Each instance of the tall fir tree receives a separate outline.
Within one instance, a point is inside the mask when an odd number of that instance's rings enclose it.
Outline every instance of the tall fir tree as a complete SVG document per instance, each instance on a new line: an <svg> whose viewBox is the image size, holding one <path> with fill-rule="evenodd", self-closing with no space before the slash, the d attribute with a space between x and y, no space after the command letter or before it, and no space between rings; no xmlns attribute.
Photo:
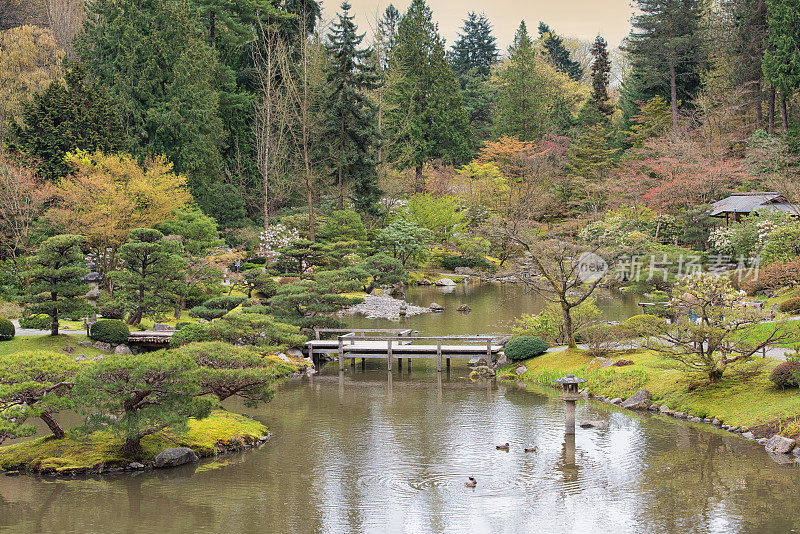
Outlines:
<svg viewBox="0 0 800 534"><path fill-rule="evenodd" d="M345 183L352 183L355 209L363 213L376 213L380 192L377 183L376 163L373 155L375 147L379 140L376 124L376 108L367 96L367 91L375 89L379 81L375 66L369 62L372 49L358 49L365 35L357 33L357 28L350 13L350 4L346 1L341 4L341 11L328 36L330 57L327 76L327 94L323 136L328 147L332 169L331 173L337 188L337 206L339 210L344 209Z"/></svg>
<svg viewBox="0 0 800 534"><path fill-rule="evenodd" d="M604 38L598 35L595 40L590 50L594 59L591 67L592 91L592 97L599 111L608 116L613 115L614 107L610 101L608 89L611 66L608 52L607 43Z"/></svg>
<svg viewBox="0 0 800 534"><path fill-rule="evenodd" d="M788 131L789 126L787 101L800 86L800 0L766 0L769 13L768 20L768 34L767 41L769 45L764 53L763 68L765 75L772 85L779 89L781 98L782 124L784 132Z"/></svg>
<svg viewBox="0 0 800 534"><path fill-rule="evenodd" d="M59 335L59 319L65 316L80 317L91 309L84 297L91 287L82 279L89 273L81 247L83 237L75 235L57 235L46 240L40 247L36 255L32 258L30 270L25 273L25 277L30 281L26 297L26 313L45 314L50 317L51 335Z"/></svg>
<svg viewBox="0 0 800 534"><path fill-rule="evenodd" d="M434 159L442 159L445 163L458 164L468 160L471 155L471 135L457 80L446 58L443 39L439 36L437 26L432 20L432 12L424 0L412 0L407 12L401 19L398 29L398 40L390 61L391 73L387 96L390 109L386 119L392 135L389 140L394 161L402 168L413 168L415 172L415 189L420 190L424 187L423 166Z"/></svg>
<svg viewBox="0 0 800 534"><path fill-rule="evenodd" d="M496 116L494 123L494 132L496 137L509 136L524 141L539 139L545 134L549 126L550 112L545 97L545 81L537 69L534 44L529 35L524 21L522 21L515 35L513 43L509 48L509 59L499 72L497 78Z"/></svg>
<svg viewBox="0 0 800 534"><path fill-rule="evenodd" d="M550 61L559 71L566 74L575 81L579 81L583 75L583 69L579 63L571 59L569 51L565 46L561 37L550 29L548 25L540 21L538 28L539 36L543 43Z"/></svg>
<svg viewBox="0 0 800 534"><path fill-rule="evenodd" d="M459 36L452 47L451 58L451 65L456 76L462 79L473 70L479 77L487 78L498 58L499 53L495 38L492 34L492 25L483 13L479 15L470 11Z"/></svg>
<svg viewBox="0 0 800 534"><path fill-rule="evenodd" d="M635 113L636 101L646 101L657 95L664 97L671 105L673 132L678 129L679 101L686 105L693 100L700 85L700 74L703 68L703 46L700 28L703 2L699 0L637 0L638 13L633 20L633 29L623 49L628 52L632 66L631 73L626 81L623 93L627 101L626 113L628 120Z"/></svg>

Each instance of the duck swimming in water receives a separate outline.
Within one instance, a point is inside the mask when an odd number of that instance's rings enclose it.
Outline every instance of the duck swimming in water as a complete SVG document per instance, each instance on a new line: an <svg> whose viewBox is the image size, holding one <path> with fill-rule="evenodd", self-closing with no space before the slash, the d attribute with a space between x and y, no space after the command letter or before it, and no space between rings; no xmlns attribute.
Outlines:
<svg viewBox="0 0 800 534"><path fill-rule="evenodd" d="M534 447L524 448L524 452L527 453L538 452L538 450L537 446L532 446Z"/></svg>
<svg viewBox="0 0 800 534"><path fill-rule="evenodd" d="M476 479L473 477L472 476L468 477L468 479L469 481L465 483L465 486L468 487L472 488L476 487L477 483Z"/></svg>
<svg viewBox="0 0 800 534"><path fill-rule="evenodd" d="M505 443L504 445L497 445L496 448L498 450L507 451L505 452L509 451L509 443Z"/></svg>

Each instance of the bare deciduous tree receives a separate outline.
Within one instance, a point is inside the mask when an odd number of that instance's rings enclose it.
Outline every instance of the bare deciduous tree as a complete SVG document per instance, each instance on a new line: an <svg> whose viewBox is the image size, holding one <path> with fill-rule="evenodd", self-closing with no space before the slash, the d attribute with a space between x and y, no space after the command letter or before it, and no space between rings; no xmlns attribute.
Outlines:
<svg viewBox="0 0 800 534"><path fill-rule="evenodd" d="M84 0L45 0L47 15L50 28L59 47L64 50L69 59L75 59L74 42L74 37L81 29L86 18L86 14Z"/></svg>

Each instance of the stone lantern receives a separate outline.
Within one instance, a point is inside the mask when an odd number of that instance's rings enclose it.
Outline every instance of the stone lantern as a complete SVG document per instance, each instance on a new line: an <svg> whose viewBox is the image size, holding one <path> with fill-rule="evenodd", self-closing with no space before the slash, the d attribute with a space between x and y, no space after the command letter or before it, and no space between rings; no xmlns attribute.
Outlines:
<svg viewBox="0 0 800 534"><path fill-rule="evenodd" d="M90 306L97 307L97 300L101 294L99 287L99 284L102 279L102 275L96 271L96 266L94 262L88 261L87 266L90 272L83 277L83 281L90 285L90 290L85 296L87 302ZM87 325L96 322L97 318L96 312L93 311L91 315L87 320Z"/></svg>
<svg viewBox="0 0 800 534"><path fill-rule="evenodd" d="M565 401L565 420L566 428L565 433L568 435L575 435L575 404L577 400L581 398L579 391L579 385L586 382L588 380L569 374L564 377L555 380L554 383L562 385L563 389L563 393L560 398Z"/></svg>

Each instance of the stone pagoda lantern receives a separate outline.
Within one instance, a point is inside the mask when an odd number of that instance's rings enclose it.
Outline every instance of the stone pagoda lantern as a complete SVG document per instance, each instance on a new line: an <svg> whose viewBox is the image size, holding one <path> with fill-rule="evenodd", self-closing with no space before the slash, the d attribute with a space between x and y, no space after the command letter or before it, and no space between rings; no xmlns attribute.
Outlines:
<svg viewBox="0 0 800 534"><path fill-rule="evenodd" d="M564 377L555 380L554 383L562 385L563 393L560 398L565 401L565 424L566 428L565 433L571 435L575 435L575 405L577 400L581 398L579 391L579 385L586 382L588 380L569 374Z"/></svg>
<svg viewBox="0 0 800 534"><path fill-rule="evenodd" d="M97 307L97 300L101 294L99 287L99 285L102 280L102 275L96 271L96 266L94 262L88 261L87 266L90 272L83 277L83 281L90 285L90 290L85 296L88 304L94 307ZM97 321L97 315L94 310L91 315L87 319L87 326Z"/></svg>

